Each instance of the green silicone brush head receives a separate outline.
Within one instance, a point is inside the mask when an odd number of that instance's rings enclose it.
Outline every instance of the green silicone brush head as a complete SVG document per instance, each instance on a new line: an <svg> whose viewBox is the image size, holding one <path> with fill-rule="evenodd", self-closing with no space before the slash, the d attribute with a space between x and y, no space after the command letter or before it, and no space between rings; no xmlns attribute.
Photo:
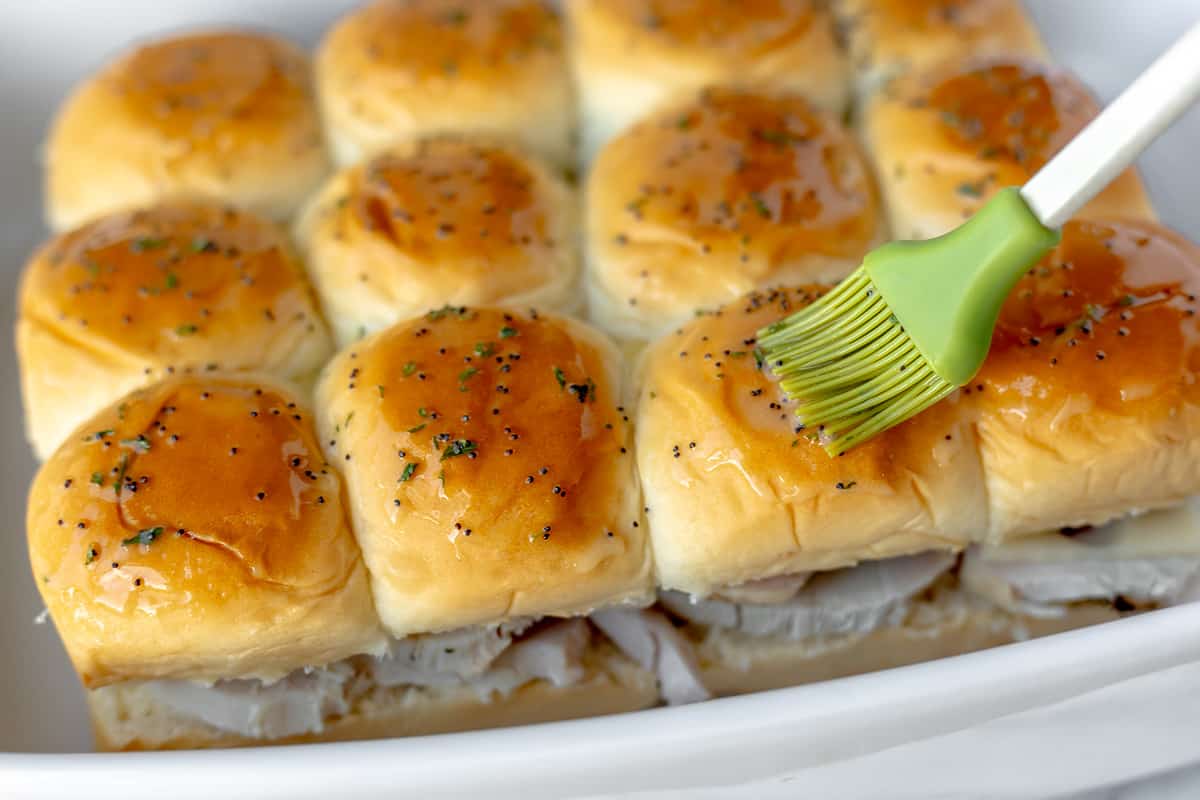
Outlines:
<svg viewBox="0 0 1200 800"><path fill-rule="evenodd" d="M927 241L890 243L869 254L859 269L816 303L759 332L758 344L787 396L796 402L796 413L805 430L818 434L827 452L836 456L923 411L969 381L984 362L1001 305L1016 281L1058 242L1058 233L1042 226L1014 188L1001 191L966 224L944 236Z"/></svg>

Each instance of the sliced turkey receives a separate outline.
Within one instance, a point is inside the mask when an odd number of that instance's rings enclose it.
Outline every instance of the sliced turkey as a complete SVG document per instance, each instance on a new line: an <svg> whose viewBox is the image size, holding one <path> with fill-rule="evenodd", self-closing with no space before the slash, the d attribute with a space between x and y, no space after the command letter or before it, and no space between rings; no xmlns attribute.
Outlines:
<svg viewBox="0 0 1200 800"><path fill-rule="evenodd" d="M368 676L374 684L385 687L408 685L437 687L458 685L480 677L502 653L512 645L513 639L531 626L533 620L519 619L497 625L463 628L443 633L419 635L392 640L385 655L365 658Z"/></svg>
<svg viewBox="0 0 1200 800"><path fill-rule="evenodd" d="M691 643L659 612L644 609L610 608L594 612L591 616L592 621L625 655L645 669L654 673L658 681L661 697L671 705L707 700L711 695L703 685Z"/></svg>
<svg viewBox="0 0 1200 800"><path fill-rule="evenodd" d="M931 552L859 564L853 567L813 575L789 600L773 603L736 603L714 598L698 599L676 592L663 592L659 601L672 613L696 623L758 635L779 636L800 640L823 635L867 632L899 621L906 609L909 599L924 590L954 564L953 554Z"/></svg>

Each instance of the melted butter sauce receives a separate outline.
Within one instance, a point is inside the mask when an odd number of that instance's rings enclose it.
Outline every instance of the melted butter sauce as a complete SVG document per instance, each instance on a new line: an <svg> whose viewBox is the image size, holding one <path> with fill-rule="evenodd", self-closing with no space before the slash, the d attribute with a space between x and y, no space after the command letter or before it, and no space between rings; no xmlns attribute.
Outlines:
<svg viewBox="0 0 1200 800"><path fill-rule="evenodd" d="M394 476L372 477L392 524L400 530L415 514L462 559L470 553L497 554L539 546L553 552L571 551L577 560L594 560L624 549L618 525L611 502L597 503L596 497L611 497L629 455L627 419L611 395L607 369L598 354L576 342L558 322L502 311L446 308L379 335L346 360L341 378L345 394L368 395L379 405L367 424L351 417L338 422L339 452L355 457L355 425L370 424L370 448L389 448L395 456Z"/></svg>
<svg viewBox="0 0 1200 800"><path fill-rule="evenodd" d="M734 268L745 270L757 268L747 262L751 253L770 267L807 254L860 255L875 235L879 213L875 185L852 138L835 122L813 110L802 100L728 90L705 91L696 103L642 124L627 135L627 144L651 155L645 166L625 176L629 224L675 231L700 243L704 252L729 255Z"/></svg>
<svg viewBox="0 0 1200 800"><path fill-rule="evenodd" d="M203 147L219 151L228 149L232 139L224 134L234 128L241 130L258 125L278 126L280 119L310 114L311 101L305 64L281 44L267 37L242 33L187 35L144 46L130 55L119 67L119 76L111 82L111 89L122 96L129 111L166 136L184 142L189 147Z"/></svg>
<svg viewBox="0 0 1200 800"><path fill-rule="evenodd" d="M323 461L305 415L290 398L250 383L184 380L134 394L102 423L110 426L86 434L75 463L85 472L65 479L63 508L77 511L60 525L71 537L58 568L45 578L50 586L81 587L90 584L98 602L117 612L153 613L161 605L188 602L194 589L209 594L222 591L212 578L213 558L231 557L256 580L304 585L338 569L341 555L314 571L311 554L337 535L344 535L339 480Z"/></svg>
<svg viewBox="0 0 1200 800"><path fill-rule="evenodd" d="M269 332L285 322L314 317L311 298L281 236L273 228L242 213L210 206L161 206L150 210L113 215L57 239L30 266L27 295L38 298L40 312L82 339L108 341L153 362L205 350L205 342L234 335L245 337L246 323Z"/></svg>
<svg viewBox="0 0 1200 800"><path fill-rule="evenodd" d="M814 5L812 0L687 0L599 0L604 9L629 25L675 46L734 52L740 55L782 47L806 33L814 20Z"/></svg>
<svg viewBox="0 0 1200 800"><path fill-rule="evenodd" d="M536 185L537 176L515 156L501 149L448 140L426 140L410 155L385 155L371 162L354 181L344 213L353 216L358 224L386 238L392 246L415 259L464 272L493 272L498 261L521 267L523 272L549 255L558 244L549 237L547 219L552 210Z"/></svg>
<svg viewBox="0 0 1200 800"><path fill-rule="evenodd" d="M448 80L494 80L497 71L523 68L537 56L548 55L557 59L562 52L562 32L559 17L550 4L539 0L490 0L486 3L464 3L459 0L409 0L405 2L390 2L386 0L364 8L350 24L366 35L365 56L374 67L389 69L415 82L436 78Z"/></svg>

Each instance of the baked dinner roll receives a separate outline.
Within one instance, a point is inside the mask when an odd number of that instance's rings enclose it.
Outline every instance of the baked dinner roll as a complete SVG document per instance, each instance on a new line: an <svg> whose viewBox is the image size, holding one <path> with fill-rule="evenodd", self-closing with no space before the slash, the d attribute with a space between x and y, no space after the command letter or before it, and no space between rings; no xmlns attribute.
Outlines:
<svg viewBox="0 0 1200 800"><path fill-rule="evenodd" d="M1200 358L1197 296L1200 292L1200 249L1175 233L1148 222L1074 221L1065 226L1061 245L1018 284L1002 312L989 356L968 399L979 415L978 430L990 507L990 540L1106 521L1131 511L1173 505L1200 491Z"/></svg>
<svg viewBox="0 0 1200 800"><path fill-rule="evenodd" d="M608 341L583 325L563 318L486 309L447 307L380 332L343 352L328 366L318 386L319 424L328 457L344 468L353 516L382 620L394 637L528 616L583 614L599 606L650 600L651 568L635 475L628 420L622 412L617 351Z"/></svg>
<svg viewBox="0 0 1200 800"><path fill-rule="evenodd" d="M260 377L216 376L174 378L127 395L80 425L39 472L29 495L27 526L31 563L43 599L85 687L93 688L125 680L171 678L209 681L230 677L274 679L296 669L380 649L384 642L373 607L361 554L349 527L337 473L325 463L306 407L289 391Z"/></svg>
<svg viewBox="0 0 1200 800"><path fill-rule="evenodd" d="M846 37L861 92L870 91L898 72L929 68L941 62L968 56L1007 55L1046 59L1048 55L1036 29L1019 0L834 0L834 9Z"/></svg>
<svg viewBox="0 0 1200 800"><path fill-rule="evenodd" d="M295 235L307 257L308 267L338 341L342 344L447 303L458 305L496 303L570 311L577 305L578 259L576 245L574 197L564 182L540 163L511 148L448 138L433 138L405 147L396 147L332 178L300 216Z"/></svg>
<svg viewBox="0 0 1200 800"><path fill-rule="evenodd" d="M986 503L975 437L956 396L834 460L797 425L791 406L756 354L755 331L809 303L816 295L811 289L782 289L751 295L698 318L650 347L641 366L641 387L637 418L637 453L659 585L704 597L723 587L774 576L849 566L861 561L920 552L961 548L983 521L979 513Z"/></svg>
<svg viewBox="0 0 1200 800"><path fill-rule="evenodd" d="M580 94L584 161L588 163L604 143L656 107L711 85L767 86L801 94L823 109L839 114L847 103L849 78L846 59L836 39L832 15L819 0L565 0L572 39L571 62Z"/></svg>
<svg viewBox="0 0 1200 800"><path fill-rule="evenodd" d="M108 212L169 199L211 199L229 203L280 220L288 218L329 171L305 53L292 44L271 36L237 30L184 34L148 43L123 55L77 87L60 108L51 128L45 154L46 219L53 229L61 231Z"/></svg>
<svg viewBox="0 0 1200 800"><path fill-rule="evenodd" d="M609 331L628 339L649 339L691 317L695 308L724 303L760 286L838 279L852 271L868 250L882 241L885 231L873 178L852 136L839 123L796 96L713 88L686 103L658 111L608 144L596 161L587 184L587 243L588 291L592 317Z"/></svg>
<svg viewBox="0 0 1200 800"><path fill-rule="evenodd" d="M982 206L999 188L1024 183L1098 113L1094 99L1076 79L1060 69L1025 60L972 60L897 79L867 102L862 122L865 143L877 169L893 233L898 238L930 239L957 226ZM1080 212L1081 217L1124 216L1153 219L1154 213L1138 175L1131 167Z"/></svg>
<svg viewBox="0 0 1200 800"><path fill-rule="evenodd" d="M575 100L563 50L561 22L554 5L546 0L376 0L341 19L326 36L316 55L317 84L326 131L335 159L342 165L357 163L399 140L447 132L481 133L514 141L562 168L574 165Z"/></svg>
<svg viewBox="0 0 1200 800"><path fill-rule="evenodd" d="M113 214L51 239L33 254L21 279L16 337L29 438L38 457L45 459L76 425L125 392L163 376L216 369L258 370L309 383L333 350L310 288L281 230L251 214L213 205L176 204Z"/></svg>

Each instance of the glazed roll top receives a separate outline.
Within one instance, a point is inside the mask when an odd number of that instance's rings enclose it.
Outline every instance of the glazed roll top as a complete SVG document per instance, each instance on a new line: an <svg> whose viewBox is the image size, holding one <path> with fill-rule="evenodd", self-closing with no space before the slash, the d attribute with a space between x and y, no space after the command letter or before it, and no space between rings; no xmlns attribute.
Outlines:
<svg viewBox="0 0 1200 800"><path fill-rule="evenodd" d="M1200 490L1200 389L1196 388L1200 361L1197 295L1200 291L1200 250L1184 238L1153 223L1076 221L1067 224L1060 246L1018 284L1002 313L987 362L976 379L969 402L979 412L978 432L990 503L989 539L1103 522L1131 511L1176 504Z"/></svg>
<svg viewBox="0 0 1200 800"><path fill-rule="evenodd" d="M256 369L299 381L310 381L331 353L332 345L311 290L281 230L256 216L221 206L178 204L113 214L51 239L33 254L22 277L16 335L29 437L38 455L44 459L81 421L130 389L167 375L219 369Z"/></svg>
<svg viewBox="0 0 1200 800"><path fill-rule="evenodd" d="M1022 60L987 59L962 61L895 80L866 104L862 122L864 141L879 176L894 236L919 239L935 237L961 224L1002 187L1023 184L1097 114L1098 105L1077 79L1057 68ZM1131 169L1123 173L1079 213L1084 217L1124 216L1151 219L1155 216L1138 175Z"/></svg>
<svg viewBox="0 0 1200 800"><path fill-rule="evenodd" d="M510 147L443 137L385 151L365 164L344 170L329 182L301 216L295 235L306 253L309 269L339 342L345 344L371 332L445 304L500 303L570 311L577 303L578 260L575 237L576 201L564 182L539 162Z"/></svg>
<svg viewBox="0 0 1200 800"><path fill-rule="evenodd" d="M361 556L348 524L338 474L324 462L308 410L291 392L265 379L224 375L174 378L132 394L95 415L75 431L39 472L30 493L27 522L31 562L42 597L85 686L92 688L124 680L174 678L208 681L239 676L274 680L294 670L381 648L383 643Z"/></svg>
<svg viewBox="0 0 1200 800"><path fill-rule="evenodd" d="M704 597L721 588L764 578L854 565L857 561L963 547L983 520L986 503L978 453L971 428L959 398L951 399L835 460L798 427L790 405L755 351L755 331L815 300L815 290L781 289L752 295L702 316L651 346L642 363L636 449L660 586Z"/></svg>
<svg viewBox="0 0 1200 800"><path fill-rule="evenodd" d="M846 61L835 34L832 16L823 3L806 0L745 0L736 3L725 0L568 0L567 8L572 38L571 63L581 95L584 161L589 161L604 143L656 107L712 85L765 86L801 94L828 111L839 114L846 105L849 81Z"/></svg>
<svg viewBox="0 0 1200 800"><path fill-rule="evenodd" d="M378 0L349 14L333 27L319 47L316 64L320 101L327 134L336 160L344 165L362 160L397 141L446 132L481 133L512 140L561 168L574 165L574 96L563 50L561 20L552 3L540 0Z"/></svg>
<svg viewBox="0 0 1200 800"><path fill-rule="evenodd" d="M835 13L845 33L860 92L865 94L877 88L889 78L906 71L927 69L943 62L968 56L1023 56L1044 59L1047 54L1036 29L1019 0L834 0Z"/></svg>
<svg viewBox="0 0 1200 800"><path fill-rule="evenodd" d="M649 339L678 325L698 308L727 302L755 288L776 284L834 280L851 272L870 248L883 240L885 228L872 175L852 135L835 120L797 96L714 88L687 102L657 112L608 144L596 161L587 183L587 278L591 315L603 327L625 339Z"/></svg>
<svg viewBox="0 0 1200 800"><path fill-rule="evenodd" d="M61 231L108 212L169 199L207 199L227 202L276 219L287 219L327 174L328 167L306 54L285 40L254 33L227 31L186 34L149 43L123 55L76 88L57 112L46 148L46 216L50 227Z"/></svg>
<svg viewBox="0 0 1200 800"><path fill-rule="evenodd" d="M344 351L328 367L319 386L320 427L329 458L344 468L355 525L384 625L396 637L529 616L574 615L619 602L649 602L651 570L630 443L629 422L621 408L618 355L610 343L583 325L559 317L449 306L374 335Z"/></svg>

